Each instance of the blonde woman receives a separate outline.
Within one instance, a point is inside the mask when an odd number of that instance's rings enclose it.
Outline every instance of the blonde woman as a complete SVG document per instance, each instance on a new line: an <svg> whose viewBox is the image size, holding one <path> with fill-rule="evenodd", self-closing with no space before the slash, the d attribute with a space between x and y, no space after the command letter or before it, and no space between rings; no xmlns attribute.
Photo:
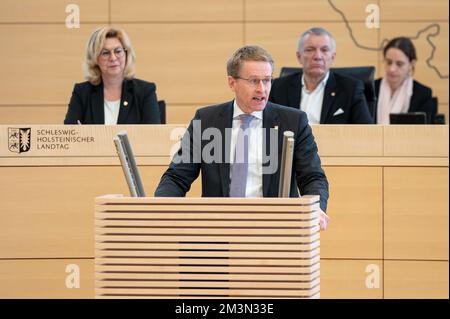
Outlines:
<svg viewBox="0 0 450 319"><path fill-rule="evenodd" d="M135 53L128 36L123 30L111 27L103 27L95 30L87 43L84 67L86 82L75 84L65 119L63 124L105 124L109 125L122 124L160 124L160 118L155 84L134 78Z"/></svg>

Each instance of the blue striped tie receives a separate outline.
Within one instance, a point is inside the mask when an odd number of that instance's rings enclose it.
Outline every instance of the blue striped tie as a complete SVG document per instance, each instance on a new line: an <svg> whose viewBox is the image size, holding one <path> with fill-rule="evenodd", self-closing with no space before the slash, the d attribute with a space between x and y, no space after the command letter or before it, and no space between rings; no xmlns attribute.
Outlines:
<svg viewBox="0 0 450 319"><path fill-rule="evenodd" d="M254 117L249 114L242 114L239 116L241 123L236 141L235 156L233 164L231 170L230 197L246 197L246 186L248 171L248 159L249 137L250 132L248 129L251 121Z"/></svg>

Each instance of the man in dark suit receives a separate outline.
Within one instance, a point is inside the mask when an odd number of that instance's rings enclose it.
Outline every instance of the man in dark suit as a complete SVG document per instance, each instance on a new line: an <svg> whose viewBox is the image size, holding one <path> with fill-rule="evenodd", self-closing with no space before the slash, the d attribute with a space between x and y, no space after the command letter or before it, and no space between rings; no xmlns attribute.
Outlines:
<svg viewBox="0 0 450 319"><path fill-rule="evenodd" d="M331 66L336 56L336 42L332 35L323 28L312 28L302 34L298 44L297 59L303 67L303 71L276 79L273 84L269 100L275 103L301 109L307 113L310 124L374 124L364 94L364 84L359 80L330 71Z"/></svg>
<svg viewBox="0 0 450 319"><path fill-rule="evenodd" d="M202 178L202 197L277 197L279 185L282 135L283 131L293 131L295 139L293 169L290 192L290 197L298 197L298 188L302 195L320 195L320 222L322 230L326 228L328 219L325 213L328 199L328 183L321 165L313 135L304 112L268 102L273 69L273 60L267 51L257 46L246 46L237 50L227 63L228 83L235 96L235 100L222 104L202 108L197 111L182 140L181 146L161 180L155 192L155 196L172 197L184 196L201 171Z"/></svg>

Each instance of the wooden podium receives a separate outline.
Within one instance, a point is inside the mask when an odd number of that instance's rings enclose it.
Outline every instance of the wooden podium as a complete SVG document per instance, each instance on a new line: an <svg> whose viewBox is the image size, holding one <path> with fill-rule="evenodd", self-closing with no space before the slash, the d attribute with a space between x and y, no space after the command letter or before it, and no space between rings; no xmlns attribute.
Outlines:
<svg viewBox="0 0 450 319"><path fill-rule="evenodd" d="M137 198L109 195L96 198L95 227L95 298L316 298L320 298L320 237L318 217L319 196L305 196L301 198L242 198Z"/></svg>

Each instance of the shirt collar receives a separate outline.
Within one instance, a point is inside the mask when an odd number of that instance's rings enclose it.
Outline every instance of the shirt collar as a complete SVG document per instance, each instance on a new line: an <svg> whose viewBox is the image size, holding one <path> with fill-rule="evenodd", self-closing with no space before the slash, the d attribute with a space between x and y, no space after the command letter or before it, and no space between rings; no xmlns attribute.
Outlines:
<svg viewBox="0 0 450 319"><path fill-rule="evenodd" d="M235 98L233 105L233 119L235 119L240 116L240 115L245 114L238 105ZM262 117L263 111L254 111L256 112L252 112L251 115L254 116L254 117L262 120L263 116Z"/></svg>
<svg viewBox="0 0 450 319"><path fill-rule="evenodd" d="M322 88L326 86L326 83L329 77L330 71L328 71L325 76L324 78L319 84L316 88L315 90L319 89L317 88ZM304 74L303 73L301 80L302 88L303 88L309 93L313 92L314 91L309 91L306 87L304 78Z"/></svg>

